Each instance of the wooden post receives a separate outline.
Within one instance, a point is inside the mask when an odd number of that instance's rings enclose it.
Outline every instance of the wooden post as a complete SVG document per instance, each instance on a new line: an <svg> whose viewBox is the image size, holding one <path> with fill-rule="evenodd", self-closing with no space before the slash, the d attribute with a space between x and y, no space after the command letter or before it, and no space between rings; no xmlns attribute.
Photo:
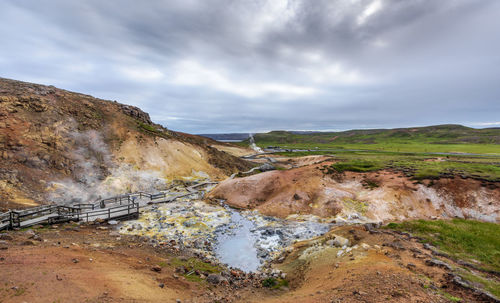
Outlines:
<svg viewBox="0 0 500 303"><path fill-rule="evenodd" d="M10 229L13 229L13 213L11 212L10 212L9 216L10 214L9 221Z"/></svg>
<svg viewBox="0 0 500 303"><path fill-rule="evenodd" d="M111 208L108 208L108 219L110 219L110 214Z"/></svg>

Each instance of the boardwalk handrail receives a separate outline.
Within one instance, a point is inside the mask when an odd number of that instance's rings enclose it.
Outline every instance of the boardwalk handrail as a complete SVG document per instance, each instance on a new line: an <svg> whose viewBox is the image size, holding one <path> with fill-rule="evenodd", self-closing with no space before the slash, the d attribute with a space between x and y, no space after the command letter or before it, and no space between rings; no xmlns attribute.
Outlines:
<svg viewBox="0 0 500 303"><path fill-rule="evenodd" d="M139 213L140 204L137 199L147 198L151 201L146 204L172 202L179 198L191 195L196 193L195 188L211 184L217 184L214 182L203 182L188 187L188 193L167 197L170 193L162 192L154 194L140 191L135 193L124 194L99 200L93 203L80 203L69 205L58 205L54 204L38 206L20 210L10 210L4 213L0 213L0 230L7 228L17 228L46 222L50 223L62 220L74 220L78 221L83 220L90 221L98 218L108 220L115 218L129 217L133 216L137 217ZM165 198L167 199L159 201L152 201Z"/></svg>
<svg viewBox="0 0 500 303"><path fill-rule="evenodd" d="M79 221L84 219L87 223L91 219L95 217L108 220L113 218L125 216L129 216L132 214L138 215L139 211L139 203L134 202L125 205L121 205L104 209L101 209L83 213L78 213L72 217ZM112 214L118 214L119 212L120 216L112 216Z"/></svg>

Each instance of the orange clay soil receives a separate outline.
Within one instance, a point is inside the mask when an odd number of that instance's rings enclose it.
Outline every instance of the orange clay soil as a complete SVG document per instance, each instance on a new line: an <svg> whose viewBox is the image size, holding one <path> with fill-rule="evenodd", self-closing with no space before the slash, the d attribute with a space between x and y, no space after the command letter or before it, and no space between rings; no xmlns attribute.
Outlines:
<svg viewBox="0 0 500 303"><path fill-rule="evenodd" d="M294 249L281 263L273 265L285 272L290 283L288 287L273 290L249 284L235 288L231 283L215 286L205 282L189 282L184 277L175 275L175 267L171 263L175 255L180 256L182 252L175 253L153 248L132 237L117 238L109 235L109 231L88 227L75 228L68 224L56 229L34 229L45 241L33 241L31 245L26 245L28 236L24 231L10 232L14 240L7 240L0 251L0 302L175 302L179 299L184 302L449 302L442 297L444 292L464 299L468 302L483 302L470 292L456 287L448 281L446 273L443 269L425 265L425 260L430 259L430 252L423 249L421 244L396 234L370 234L361 227L345 226L317 239L294 244ZM348 238L353 245L364 243L371 245L366 249L358 248L340 258L336 258L336 249L328 248L302 259L304 250L329 237L332 233ZM160 272L151 271L158 263L162 266Z"/></svg>
<svg viewBox="0 0 500 303"><path fill-rule="evenodd" d="M475 297L472 293L456 286L449 281L448 274L444 269L425 265L425 261L431 258L430 252L422 247L420 243L397 234L371 234L359 226L346 226L334 229L330 232L350 239L352 245L368 245L366 249L359 248L355 249L341 257L336 256L338 249L329 248L321 250L307 258L300 258L305 250L317 243L318 239L302 242L295 245L295 250L277 267L288 273L290 281L291 291L285 292L268 302L400 302L451 302L445 298L444 294L464 299L468 302L482 302L480 298ZM319 241L330 236L319 237Z"/></svg>
<svg viewBox="0 0 500 303"><path fill-rule="evenodd" d="M237 208L256 209L264 214L285 217L292 214L311 214L323 217L340 216L344 217L353 216L363 217L368 221L379 221L402 220L409 218L462 217L495 222L500 222L500 184L471 179L447 178L432 181L428 180L419 183L404 176L399 173L387 170L367 173L348 172L335 176L323 174L320 168L333 162L327 161L286 170L279 170L261 173L246 177L224 180L206 197L210 200L225 199L227 204Z"/></svg>

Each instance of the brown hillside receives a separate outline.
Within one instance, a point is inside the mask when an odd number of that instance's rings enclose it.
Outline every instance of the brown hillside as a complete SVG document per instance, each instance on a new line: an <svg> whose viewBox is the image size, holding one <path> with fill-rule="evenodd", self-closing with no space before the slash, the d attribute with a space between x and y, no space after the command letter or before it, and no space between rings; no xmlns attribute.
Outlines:
<svg viewBox="0 0 500 303"><path fill-rule="evenodd" d="M0 208L28 206L52 201L64 203L71 199L84 201L102 196L137 190L153 190L172 180L209 177L219 179L237 171L249 169L250 164L240 159L208 146L203 138L174 132L152 122L148 114L138 108L56 88L0 78Z"/></svg>

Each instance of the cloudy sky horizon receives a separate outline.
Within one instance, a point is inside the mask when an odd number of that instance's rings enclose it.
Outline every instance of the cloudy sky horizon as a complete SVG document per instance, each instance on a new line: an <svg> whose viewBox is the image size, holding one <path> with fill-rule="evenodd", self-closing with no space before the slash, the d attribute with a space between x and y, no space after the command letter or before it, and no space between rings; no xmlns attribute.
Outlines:
<svg viewBox="0 0 500 303"><path fill-rule="evenodd" d="M0 77L45 84L137 106L150 113L153 120L171 129L193 133L257 132L273 130L343 130L357 128L389 128L453 123L476 127L500 127L500 0L316 0L247 0L119 1L80 0L5 0L0 2L1 33L4 42L0 46Z"/></svg>

